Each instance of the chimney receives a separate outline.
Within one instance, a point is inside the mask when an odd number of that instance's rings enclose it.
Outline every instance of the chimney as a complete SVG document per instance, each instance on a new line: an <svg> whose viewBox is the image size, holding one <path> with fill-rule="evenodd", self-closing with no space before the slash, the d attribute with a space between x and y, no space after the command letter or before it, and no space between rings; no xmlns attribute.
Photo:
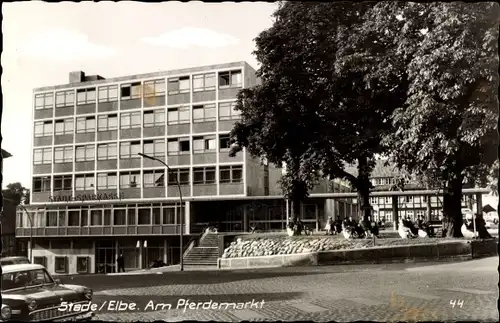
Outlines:
<svg viewBox="0 0 500 323"><path fill-rule="evenodd" d="M72 83L79 83L84 81L85 79L85 73L82 71L73 71L75 72L70 72L69 77L69 82Z"/></svg>

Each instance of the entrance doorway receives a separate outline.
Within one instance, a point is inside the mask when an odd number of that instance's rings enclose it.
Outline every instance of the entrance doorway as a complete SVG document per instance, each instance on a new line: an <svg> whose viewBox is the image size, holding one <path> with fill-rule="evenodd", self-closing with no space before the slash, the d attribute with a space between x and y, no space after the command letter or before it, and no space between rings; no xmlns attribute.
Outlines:
<svg viewBox="0 0 500 323"><path fill-rule="evenodd" d="M112 273L116 272L116 260L117 256L113 240L106 240L104 241L96 241L96 249L95 256L96 254L95 265L96 266L95 271L97 273Z"/></svg>

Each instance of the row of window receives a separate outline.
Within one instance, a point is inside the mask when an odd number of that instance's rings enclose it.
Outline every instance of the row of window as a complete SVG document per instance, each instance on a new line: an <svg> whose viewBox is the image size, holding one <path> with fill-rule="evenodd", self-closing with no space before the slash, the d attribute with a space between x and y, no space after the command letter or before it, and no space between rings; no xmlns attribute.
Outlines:
<svg viewBox="0 0 500 323"><path fill-rule="evenodd" d="M166 153L170 156L189 154L191 149L191 141L189 137L184 138L171 138L165 141L165 139L157 139L138 141L128 141L120 143L120 159L142 158L137 154L142 153L157 157L164 157ZM95 161L95 144L75 146L74 152L72 146L54 147L52 156L52 148L40 148L34 149L33 161L34 165L38 165L56 163L69 163L73 162L73 153L75 162ZM216 152L216 135L206 135L204 136L194 136L192 140L192 152L195 154ZM110 160L118 158L118 143L104 143L97 145L97 160ZM227 151L230 147L230 138L229 134L222 134L218 136L219 138L219 151Z"/></svg>
<svg viewBox="0 0 500 323"><path fill-rule="evenodd" d="M67 227L107 226L142 225L175 225L180 223L180 207L170 206L168 207L136 208L97 209L91 210L72 210L46 211L44 223L45 227ZM22 227L22 221L18 221L18 227Z"/></svg>
<svg viewBox="0 0 500 323"><path fill-rule="evenodd" d="M115 172L97 173L97 189L116 189L118 184L122 188L136 188L141 187L141 177L143 188L158 187L165 187L165 169L156 169L154 170L143 170L141 175L141 171L120 171L119 175ZM68 191L73 189L73 182L75 190L94 190L95 182L95 173L88 174L75 174L73 180L73 175L55 175L53 179L53 191ZM241 183L243 179L243 169L242 165L219 166L219 183ZM211 166L209 167L195 167L192 172L193 184L216 184L216 167ZM190 168L178 168L168 172L167 185L176 185L177 181L181 185L190 185ZM51 192L51 177L33 177L33 188L34 192Z"/></svg>
<svg viewBox="0 0 500 323"><path fill-rule="evenodd" d="M120 124L118 124L118 113L97 116L97 131L107 131L121 129L126 129L148 127L165 126L165 109L157 109L142 112L138 111L134 112L120 113ZM35 137L52 136L53 131L57 135L74 134L74 118L66 118L53 121L43 121L35 122ZM208 105L193 106L193 123L216 121L216 116L215 104L206 104ZM168 108L167 125L185 124L190 122L190 116L189 107L182 107L178 108ZM235 102L219 103L219 121L240 119L240 111L235 110ZM95 132L96 128L96 116L76 117L76 133L82 133Z"/></svg>
<svg viewBox="0 0 500 323"><path fill-rule="evenodd" d="M142 97L151 97L165 95L165 79L159 79L150 81L129 83L120 85L120 100L138 99ZM109 102L118 100L118 85L110 85L106 86L84 88L76 90L76 100L77 104L91 104L97 102ZM216 90L216 73L193 75L192 82L193 92ZM242 77L241 70L219 72L219 88L242 87ZM181 93L187 93L191 91L189 75L185 77L168 78L168 94L173 95ZM66 90L55 93L55 103L56 107L74 106L75 100L75 92L72 90ZM35 94L35 109L44 109L53 108L54 102L54 93Z"/></svg>

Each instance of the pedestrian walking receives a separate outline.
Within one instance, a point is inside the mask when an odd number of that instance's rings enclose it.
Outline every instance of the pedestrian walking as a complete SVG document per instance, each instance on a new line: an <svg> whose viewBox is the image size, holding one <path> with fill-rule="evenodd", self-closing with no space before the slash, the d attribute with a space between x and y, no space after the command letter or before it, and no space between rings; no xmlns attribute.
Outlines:
<svg viewBox="0 0 500 323"><path fill-rule="evenodd" d="M119 257L117 258L118 272L122 272L121 271L125 272L124 263L124 258L123 253L120 253Z"/></svg>

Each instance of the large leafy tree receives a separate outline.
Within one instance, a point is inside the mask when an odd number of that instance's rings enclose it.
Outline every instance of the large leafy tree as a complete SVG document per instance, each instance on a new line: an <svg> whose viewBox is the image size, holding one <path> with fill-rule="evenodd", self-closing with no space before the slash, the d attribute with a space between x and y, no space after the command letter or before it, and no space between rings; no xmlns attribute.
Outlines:
<svg viewBox="0 0 500 323"><path fill-rule="evenodd" d="M497 101L498 75L498 49L497 44L499 11L496 3L428 3L382 2L367 14L365 21L371 27L357 30L350 39L351 47L367 41L376 42L388 49L379 56L388 58L390 65L374 64L376 72L367 76L375 82L389 75L402 75L407 81L406 101L394 111L393 118L394 131L385 142L391 149L391 156L397 165L444 188L445 194L443 199L444 229L448 236L461 236L460 228L462 224L461 206L462 188L465 182L470 185L484 183L492 164L496 158L498 105ZM366 59L362 58L368 64L372 63Z"/></svg>
<svg viewBox="0 0 500 323"><path fill-rule="evenodd" d="M21 204L29 204L29 190L20 183L18 182L14 182L16 183L11 183L6 186L6 189L2 190L2 193L3 199L17 206Z"/></svg>
<svg viewBox="0 0 500 323"><path fill-rule="evenodd" d="M300 204L320 177L346 179L357 191L359 196L358 203L365 219L370 215L369 194L371 187L369 177L375 163L374 155L383 151L380 141L391 129L390 116L402 97L399 93L402 81L398 75L390 75L384 82L372 83L363 76L373 67L369 65L359 66L346 59L347 41L352 29L363 22L364 14L376 4L371 2L339 2L327 3L305 2L286 2L274 13L275 21L271 28L262 32L256 39L256 49L254 53L261 65L256 75L261 79L261 84L241 91L238 96L237 109L241 111L242 119L233 128L232 135L235 145L231 152L232 156L244 147L254 156L263 156L276 165L286 164L286 172L281 181L284 192L292 201L294 218L298 217ZM358 172L355 176L345 171L345 165L357 163ZM358 52L364 53L366 44L360 44L359 48L350 48L349 55L354 58Z"/></svg>

